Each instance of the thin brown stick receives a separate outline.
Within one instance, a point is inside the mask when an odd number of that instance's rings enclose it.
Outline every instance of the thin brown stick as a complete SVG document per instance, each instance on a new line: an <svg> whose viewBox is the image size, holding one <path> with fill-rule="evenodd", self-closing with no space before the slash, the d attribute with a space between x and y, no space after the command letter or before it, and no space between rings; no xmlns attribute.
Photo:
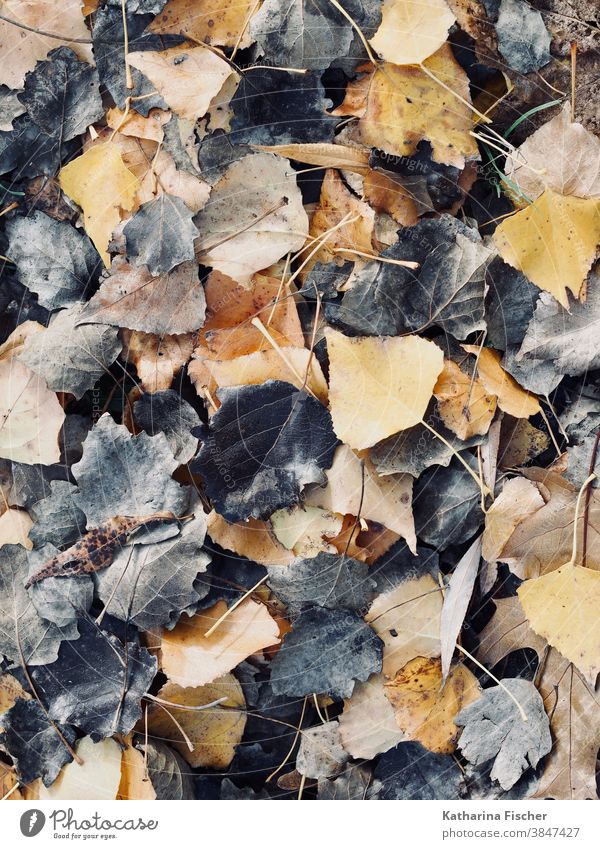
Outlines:
<svg viewBox="0 0 600 849"><path fill-rule="evenodd" d="M581 557L581 563L584 568L587 564L588 530L589 520L589 515L591 492L591 487L587 487L585 494L583 521L582 550ZM598 430L593 446L588 473L588 477L594 473L597 459L598 449L600 442L600 430Z"/></svg>
<svg viewBox="0 0 600 849"><path fill-rule="evenodd" d="M571 72L571 122L575 122L575 111L576 89L576 76L577 54L577 43L573 40L570 44Z"/></svg>
<svg viewBox="0 0 600 849"><path fill-rule="evenodd" d="M93 43L92 39L70 38L66 36L34 28L15 20L0 14L0 19L9 24L27 31L66 43L92 44Z"/></svg>

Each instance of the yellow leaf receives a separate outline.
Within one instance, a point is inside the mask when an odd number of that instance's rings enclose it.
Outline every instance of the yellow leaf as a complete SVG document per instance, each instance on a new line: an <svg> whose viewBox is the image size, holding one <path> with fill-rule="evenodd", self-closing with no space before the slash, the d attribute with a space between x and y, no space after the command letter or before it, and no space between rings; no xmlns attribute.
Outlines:
<svg viewBox="0 0 600 849"><path fill-rule="evenodd" d="M334 429L338 437L352 448L359 449L370 447L386 437L415 425L422 419L432 394L437 378L443 367L443 353L434 343L416 336L394 337L348 337L336 331L328 330L326 336L330 367L330 403Z"/></svg>
<svg viewBox="0 0 600 849"><path fill-rule="evenodd" d="M565 308L569 307L567 288L576 298L580 295L585 278L595 259L600 238L600 200L564 196L547 189L532 205L501 222L494 234L494 241L502 258L513 267L521 271L538 287L551 293Z"/></svg>
<svg viewBox="0 0 600 849"><path fill-rule="evenodd" d="M371 74L348 85L345 100L337 114L355 114L361 117L358 123L360 140L365 144L399 156L409 156L415 153L420 142L425 138L432 144L432 156L435 161L463 169L467 159L479 159L476 141L470 134L473 127L472 110L466 104L470 103L469 84L466 74L456 61L448 44L444 45L422 64L426 70L414 65L400 66L384 62L373 70L371 64L362 68Z"/></svg>
<svg viewBox="0 0 600 849"><path fill-rule="evenodd" d="M364 460L364 475L361 466L361 461L347 445L341 445L336 450L331 468L325 471L327 482L326 488L316 485L308 486L304 492L304 504L320 506L338 514L349 514L380 523L406 539L410 549L416 554L416 539L412 509L412 476L397 474L379 476L369 459Z"/></svg>
<svg viewBox="0 0 600 849"><path fill-rule="evenodd" d="M492 395L487 394L481 381L468 375L452 360L445 360L444 368L439 377L433 391L438 403L438 410L445 425L461 439L465 440L477 434L484 434L488 431L496 410L496 398Z"/></svg>
<svg viewBox="0 0 600 849"><path fill-rule="evenodd" d="M493 562L499 559L506 544L519 524L528 518L544 506L544 500L534 483L522 477L515 477L505 483L502 491L489 508L485 517L485 529L483 534L482 555L486 561Z"/></svg>
<svg viewBox="0 0 600 849"><path fill-rule="evenodd" d="M442 754L449 754L455 750L460 731L453 720L459 710L479 698L480 690L476 677L463 665L457 665L450 673L442 690L441 660L422 657L416 657L397 672L393 680L384 685L386 695L394 709L396 721L400 729L407 735L407 739L416 740L431 751Z"/></svg>
<svg viewBox="0 0 600 849"><path fill-rule="evenodd" d="M193 120L201 119L208 110L212 100L219 92L227 79L233 75L237 77L230 65L207 48L198 46L192 48L181 46L162 51L144 51L128 53L128 64L139 70L150 80L172 111L182 118Z"/></svg>
<svg viewBox="0 0 600 849"><path fill-rule="evenodd" d="M58 462L60 458L60 449L58 443L58 436L65 418L65 414L55 393L49 390L43 380L17 359L0 361L0 457L27 464L41 463L47 465Z"/></svg>
<svg viewBox="0 0 600 849"><path fill-rule="evenodd" d="M120 210L128 211L132 209L140 182L125 165L117 146L110 142L90 147L85 153L73 160L60 171L59 178L60 186L67 195L82 208L84 215L84 226L106 266L110 267L110 259L107 250L114 229L121 219Z"/></svg>
<svg viewBox="0 0 600 849"><path fill-rule="evenodd" d="M116 800L121 778L121 749L116 741L110 738L94 743L90 737L84 737L76 744L75 749L82 761L81 765L74 761L64 766L56 780L48 789L40 783L39 800Z"/></svg>
<svg viewBox="0 0 600 849"><path fill-rule="evenodd" d="M379 595L372 604L365 618L384 642L383 673L389 677L393 677L399 669L416 656L435 657L439 656L441 648L440 639L440 621L442 606L442 595L439 587L431 575L427 574L419 578L407 580L393 589Z"/></svg>
<svg viewBox="0 0 600 849"><path fill-rule="evenodd" d="M189 707L201 706L224 697L223 708L218 706L207 711L193 711L167 706L168 714L156 705L149 711L148 726L151 735L163 740L174 747L192 767L202 767L218 770L227 769L235 754L235 746L241 742L247 718L242 710L234 710L230 708L245 708L245 702L241 686L233 675L228 674L204 687L184 688L168 682L159 692L158 697L167 701ZM175 718L184 731L193 747L191 752L181 733L169 714Z"/></svg>
<svg viewBox="0 0 600 849"><path fill-rule="evenodd" d="M198 687L211 682L228 672L251 655L269 646L279 643L279 628L264 605L248 598L230 613L209 637L204 636L227 610L227 602L221 601L191 617L182 617L174 629L163 633L161 643L162 669L170 681L183 687Z"/></svg>
<svg viewBox="0 0 600 849"><path fill-rule="evenodd" d="M165 34L171 33L186 36L195 41L226 47L234 47L239 43L240 48L249 47L253 41L248 31L247 20L260 7L260 0L205 0L200 3L196 0L169 0L147 29L151 32Z"/></svg>
<svg viewBox="0 0 600 849"><path fill-rule="evenodd" d="M445 43L450 27L455 23L455 18L444 0L385 0L382 10L382 21L370 43L383 59L397 65L419 64L438 50Z"/></svg>
<svg viewBox="0 0 600 849"><path fill-rule="evenodd" d="M121 764L121 778L118 790L117 799L124 800L145 800L152 801L156 799L156 793L145 768L144 755L129 743L123 752Z"/></svg>
<svg viewBox="0 0 600 849"><path fill-rule="evenodd" d="M269 520L275 536L285 548L292 551L295 555L307 558L316 556L319 552L335 553L337 549L326 541L340 533L343 523L343 517L319 507L305 505L281 509L272 514Z"/></svg>
<svg viewBox="0 0 600 849"><path fill-rule="evenodd" d="M594 688L600 667L600 620L598 613L600 602L600 572L576 565L571 562L548 574L524 582L518 589L518 595L531 628L545 639L577 667Z"/></svg>
<svg viewBox="0 0 600 849"><path fill-rule="evenodd" d="M516 418L527 418L540 412L540 403L534 395L522 389L512 376L505 371L500 364L500 357L499 353L489 348L484 348L474 345L462 345L464 350L475 355L479 354L477 365L479 379L488 393L497 397L499 406L503 411Z"/></svg>

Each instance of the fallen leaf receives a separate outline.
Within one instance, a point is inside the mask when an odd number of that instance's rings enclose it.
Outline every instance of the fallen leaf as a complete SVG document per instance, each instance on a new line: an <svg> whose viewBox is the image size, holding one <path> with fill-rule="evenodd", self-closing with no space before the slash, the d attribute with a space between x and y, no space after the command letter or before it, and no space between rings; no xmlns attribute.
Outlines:
<svg viewBox="0 0 600 849"><path fill-rule="evenodd" d="M330 368L330 401L333 424L337 436L354 449L368 448L391 434L417 424L421 419L430 400L436 380L443 367L443 352L433 343L415 336L380 338L350 338L330 329L326 334ZM372 418L372 410L377 410L377 419Z"/></svg>
<svg viewBox="0 0 600 849"><path fill-rule="evenodd" d="M468 105L470 99L467 75L455 60L448 44L444 44L439 50L423 62L424 69L414 65L400 66L384 62L373 71L369 65L360 69L369 74L368 80L351 81L347 87L346 98L351 113L359 117L358 125L360 138L363 144L380 148L390 155L409 156L415 152L420 141L426 138L431 144L435 161L463 169L467 160L479 158L475 140L470 134L473 124L471 111ZM448 92L448 88L460 96L456 97Z"/></svg>
<svg viewBox="0 0 600 849"><path fill-rule="evenodd" d="M88 737L84 737L76 744L75 749L82 763L73 762L64 767L56 781L48 788L41 786L39 797L41 801L60 800L112 800L117 798L121 776L122 752L116 740L108 739L95 743Z"/></svg>
<svg viewBox="0 0 600 849"><path fill-rule="evenodd" d="M501 0L499 8L498 19L495 27L498 39L498 49L510 68L522 74L537 71L549 63L552 59L550 52L551 36L546 27L540 11L516 0Z"/></svg>
<svg viewBox="0 0 600 849"><path fill-rule="evenodd" d="M290 251L297 251L303 246L308 229L308 219L303 207L301 194L287 160L272 154L258 153L233 162L213 188L209 201L196 217L195 222L201 235L196 244L199 258L201 262L243 284L248 282L253 273L266 268ZM243 213L240 217L240 191L244 196Z"/></svg>
<svg viewBox="0 0 600 849"><path fill-rule="evenodd" d="M168 335L122 330L120 334L124 344L122 358L134 364L143 390L151 393L169 389L176 375L189 360L192 355L194 343L194 333Z"/></svg>
<svg viewBox="0 0 600 849"><path fill-rule="evenodd" d="M147 775L158 800L178 800L195 798L193 780L186 763L180 755L167 746L155 740L135 744L143 752L146 763Z"/></svg>
<svg viewBox="0 0 600 849"><path fill-rule="evenodd" d="M455 18L444 0L385 0L382 9L382 23L370 43L383 59L397 65L418 65L442 47L448 35L448 31L455 22Z"/></svg>
<svg viewBox="0 0 600 849"><path fill-rule="evenodd" d="M190 766L219 770L227 769L235 754L235 748L241 741L246 723L244 696L241 687L233 675L228 674L203 687L184 688L172 683L165 684L158 693L158 697L171 703L167 713L155 704L148 712L148 727L150 735L170 742ZM191 711L185 708L201 706L223 698L223 707L218 706L210 711ZM175 718L184 731L193 746L191 752L183 738L181 732L169 714ZM183 705L183 709L173 705Z"/></svg>
<svg viewBox="0 0 600 849"><path fill-rule="evenodd" d="M110 258L107 250L113 231L121 219L121 211L130 211L133 207L136 194L139 187L139 182L132 172L125 166L118 148L114 143L108 142L103 144L91 147L83 154L70 162L60 171L59 178L60 186L67 195L82 208L84 216L84 224L86 231L101 257L106 267L110 267Z"/></svg>
<svg viewBox="0 0 600 849"><path fill-rule="evenodd" d="M209 684L230 671L249 656L269 646L279 643L279 629L265 606L249 597L229 613L223 621L210 636L205 636L227 610L227 604L221 601L189 618L182 618L173 630L163 633L161 640L161 658L163 671L172 683L187 688Z"/></svg>
<svg viewBox="0 0 600 849"><path fill-rule="evenodd" d="M331 721L303 731L296 760L296 768L300 774L308 778L316 778L335 777L342 772L348 759L348 755L342 746L340 738L340 729L337 721Z"/></svg>
<svg viewBox="0 0 600 849"><path fill-rule="evenodd" d="M8 360L2 359L0 363L0 386L3 399L0 409L2 424L0 428L0 456L4 457L16 462L31 464L38 463L51 464L59 461L60 455L58 436L66 416L55 393L50 391L42 379L24 364L14 359Z"/></svg>
<svg viewBox="0 0 600 849"><path fill-rule="evenodd" d="M444 424L462 440L467 440L474 436L487 433L496 411L497 398L488 392L481 380L464 372L453 360L446 359L442 370L433 389L433 393L438 403L439 414Z"/></svg>
<svg viewBox="0 0 600 849"><path fill-rule="evenodd" d="M459 561L450 578L447 590L444 595L440 624L441 662L442 685L444 685L449 674L457 640L460 634L471 599L480 564L482 553L482 536L478 536Z"/></svg>
<svg viewBox="0 0 600 849"><path fill-rule="evenodd" d="M157 796L150 778L146 773L145 758L140 752L129 743L122 753L121 766L121 776L117 796L118 800L131 800L154 801Z"/></svg>
<svg viewBox="0 0 600 849"><path fill-rule="evenodd" d="M426 574L419 578L405 580L396 587L376 597L365 618L384 642L383 673L391 678L407 663L417 656L438 657L441 651L440 636L440 620L442 609L442 599L440 588L431 575Z"/></svg>
<svg viewBox="0 0 600 849"><path fill-rule="evenodd" d="M429 750L441 754L449 754L455 750L460 731L454 723L454 718L459 711L478 699L480 688L474 675L464 665L457 665L443 683L440 659L416 657L400 669L392 679L384 684L384 691L394 710L396 721L405 738L418 741Z"/></svg>
<svg viewBox="0 0 600 849"><path fill-rule="evenodd" d="M544 506L544 500L534 483L522 477L516 477L506 481L501 492L488 509L485 519L482 554L485 560L492 562L499 559L506 544L517 527Z"/></svg>
<svg viewBox="0 0 600 849"><path fill-rule="evenodd" d="M7 544L19 544L27 549L31 549L33 545L32 541L28 538L28 534L31 529L33 522L31 518L27 512L17 509L9 508L0 515L0 547Z"/></svg>
<svg viewBox="0 0 600 849"><path fill-rule="evenodd" d="M266 566L271 565L285 566L294 561L295 555L280 544L271 532L267 524L259 520L251 518L242 523L231 523L214 511L208 517L208 532L212 540L225 549L236 553L251 560Z"/></svg>
<svg viewBox="0 0 600 849"><path fill-rule="evenodd" d="M404 742L381 756L378 760L374 770L371 788L371 798L385 800L432 800L436 799L457 800L464 798L463 775L454 759L450 756L431 753L418 743Z"/></svg>
<svg viewBox="0 0 600 849"><path fill-rule="evenodd" d="M344 701L344 708L339 718L340 733L342 744L351 757L355 759L370 759L397 746L399 742L407 739L396 723L393 709L385 694L384 685L386 680L382 674L374 674L364 682L358 682L355 686L352 696Z"/></svg>
<svg viewBox="0 0 600 849"><path fill-rule="evenodd" d="M129 52L127 59L129 65L141 71L149 80L163 98L171 110L181 117L195 121L205 115L213 98L220 90L228 78L236 72L223 59L204 47L188 47L182 46L160 51Z"/></svg>
<svg viewBox="0 0 600 849"><path fill-rule="evenodd" d="M464 350L477 356L477 368L479 379L487 392L497 397L499 408L516 418L527 418L540 412L540 405L538 400L531 394L522 389L518 384L500 365L500 355L494 350L473 345L462 345Z"/></svg>
<svg viewBox="0 0 600 849"><path fill-rule="evenodd" d="M538 287L551 293L563 307L569 308L567 289L576 297L580 297L586 276L596 256L598 243L600 239L600 201L560 195L547 188L536 201L525 209L503 220L495 230L494 241L502 258L513 267L521 271Z"/></svg>
<svg viewBox="0 0 600 849"><path fill-rule="evenodd" d="M252 42L246 25L258 3L254 0L209 0L199 10L195 0L168 0L167 4L148 27L148 31L160 34L184 35L192 41L227 47L247 48Z"/></svg>
<svg viewBox="0 0 600 849"><path fill-rule="evenodd" d="M594 687L600 667L600 656L597 651L600 640L600 625L595 612L600 594L600 573L569 562L559 568L540 577L525 581L518 589L519 598L526 616L532 629L543 637L578 668L589 683Z"/></svg>
<svg viewBox="0 0 600 849"><path fill-rule="evenodd" d="M461 710L455 718L457 724L464 727L459 743L459 747L465 758L476 765L494 759L491 778L498 781L504 790L509 790L527 769L536 767L540 759L550 751L552 746L548 717L545 712L542 698L532 683L520 678L507 678L501 683L505 686L497 686L484 690L479 699ZM514 700L521 706L522 714ZM507 689L515 699L510 698Z"/></svg>
<svg viewBox="0 0 600 849"><path fill-rule="evenodd" d="M570 105L567 101L557 115L529 136L514 152L507 157L506 174L512 181L517 183L523 193L533 200L539 197L546 188L561 194L583 198L600 197L600 140L579 123L571 121Z"/></svg>
<svg viewBox="0 0 600 849"><path fill-rule="evenodd" d="M192 214L181 199L167 194L163 192L157 199L144 204L127 223L123 230L126 241L128 257L132 259L135 265L144 267L153 275L166 274L182 263L194 260L194 240L199 232L192 222Z"/></svg>
<svg viewBox="0 0 600 849"><path fill-rule="evenodd" d="M328 538L336 537L342 529L343 523L343 516L330 512L322 508L307 506L305 498L303 504L281 509L272 514L269 519L269 524L276 539L287 549L299 557L308 558L314 557L320 552L335 553L335 547L328 542Z"/></svg>

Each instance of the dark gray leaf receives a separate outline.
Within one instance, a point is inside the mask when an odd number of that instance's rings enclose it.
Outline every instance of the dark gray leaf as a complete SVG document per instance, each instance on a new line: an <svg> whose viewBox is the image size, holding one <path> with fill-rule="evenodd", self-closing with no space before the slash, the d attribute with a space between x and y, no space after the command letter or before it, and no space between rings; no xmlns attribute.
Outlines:
<svg viewBox="0 0 600 849"><path fill-rule="evenodd" d="M116 424L109 414L103 414L85 439L82 459L71 468L78 484L78 491L74 496L75 503L86 514L88 527L94 527L115 516L144 516L159 511L168 510L179 516L187 500L187 492L170 477L178 464L171 453L164 433L153 437L143 434L133 437L125 426Z"/></svg>
<svg viewBox="0 0 600 849"><path fill-rule="evenodd" d="M35 177L42 174L53 177L60 166L61 161L76 154L78 147L77 140L63 143L54 135L49 135L34 123L27 113L14 119L12 131L0 132L0 175L18 168L18 178Z"/></svg>
<svg viewBox="0 0 600 849"><path fill-rule="evenodd" d="M326 801L341 800L345 801L354 800L364 800L372 777L372 772L367 766L356 764L347 764L344 771L336 779L320 779L318 783L318 790L317 799Z"/></svg>
<svg viewBox="0 0 600 849"><path fill-rule="evenodd" d="M590 466L596 437L595 433L588 436L579 444L568 448L567 454L568 460L568 467L563 476L580 488L590 473ZM597 476L600 472L600 452L597 452L596 461L593 471ZM590 482L589 486L596 487L600 485L598 477Z"/></svg>
<svg viewBox="0 0 600 849"><path fill-rule="evenodd" d="M327 0L265 0L260 9L252 18L249 29L251 34L258 42L261 54L279 65L314 70L324 70L336 57L347 53L352 39L353 31L351 23ZM346 1L346 7L350 15L355 16L354 6L361 6L354 0Z"/></svg>
<svg viewBox="0 0 600 849"><path fill-rule="evenodd" d="M158 433L164 433L170 449L178 463L185 464L195 455L198 444L198 439L191 434L192 428L199 426L201 421L199 416L192 406L185 401L178 393L172 390L165 390L154 393L146 393L134 404L134 417L138 425L147 433L152 436Z"/></svg>
<svg viewBox="0 0 600 849"><path fill-rule="evenodd" d="M43 619L39 614L32 600L31 594L23 588L29 576L29 567L28 552L20 545L6 545L0 550L0 651L6 658L20 663L22 653L24 661L30 666L51 663L57 658L59 647L63 639L76 639L78 635L77 626L62 630L54 624Z"/></svg>
<svg viewBox="0 0 600 849"><path fill-rule="evenodd" d="M553 359L537 359L530 355L521 358L519 351L519 346L510 346L505 352L501 365L524 389L539 395L549 395L558 385L564 377L564 372L560 371Z"/></svg>
<svg viewBox="0 0 600 849"><path fill-rule="evenodd" d="M159 197L142 205L139 210L125 226L123 230L126 241L128 257L134 260L137 266L146 266L152 275L166 274L182 262L195 260L194 240L200 233L192 221L193 213L180 198L163 192Z"/></svg>
<svg viewBox="0 0 600 849"><path fill-rule="evenodd" d="M103 376L122 350L117 329L106 325L79 325L81 306L73 306L56 314L48 328L27 338L23 351L17 356L33 371L41 376L51 390L58 392L68 392L79 398Z"/></svg>
<svg viewBox="0 0 600 849"><path fill-rule="evenodd" d="M459 712L455 719L456 724L464 727L458 744L465 758L476 765L495 759L490 778L498 781L504 790L509 790L530 767L535 768L541 758L551 750L552 744L548 718L545 712L542 698L532 682L519 678L503 679L504 687L496 686L483 691L479 699ZM517 706L503 687L508 689L519 703L528 718L525 722Z"/></svg>
<svg viewBox="0 0 600 849"><path fill-rule="evenodd" d="M217 511L229 521L268 517L276 510L299 502L302 488L309 483L325 483L322 470L331 466L337 441L333 432L330 414L317 400L290 384L280 381L268 381L261 385L251 385L221 389L218 393L222 405L210 419L209 432L191 469L203 475L208 493Z"/></svg>
<svg viewBox="0 0 600 849"><path fill-rule="evenodd" d="M462 775L455 759L447 755L441 755L430 752L418 743L409 742L400 744L380 757L375 768L369 798L384 800L455 800L463 797L463 786Z"/></svg>
<svg viewBox="0 0 600 849"><path fill-rule="evenodd" d="M232 801L268 800L270 797L266 790L263 790L259 793L255 792L252 788L248 787L239 788L228 778L223 778L221 784L221 790L220 799Z"/></svg>
<svg viewBox="0 0 600 849"><path fill-rule="evenodd" d="M376 593L378 594L390 591L405 581L419 578L426 574L432 574L436 579L439 572L439 558L437 552L424 546L418 546L416 556L412 553L404 541L400 540L396 543L383 555L377 559L370 569L369 576L376 582Z"/></svg>
<svg viewBox="0 0 600 849"><path fill-rule="evenodd" d="M473 535L483 521L483 514L481 508L481 491L477 484L467 471L457 460L453 460L448 468L433 467L423 473L415 485L413 500L416 532L419 538L430 545L441 548L445 548L453 544L463 542ZM475 461L470 461L471 467L477 472Z"/></svg>
<svg viewBox="0 0 600 849"><path fill-rule="evenodd" d="M354 266L353 262L345 262L340 266L333 262L325 264L317 262L313 267L309 273L300 292L306 298L315 299L317 293L325 300L337 297L339 287L347 281Z"/></svg>
<svg viewBox="0 0 600 849"><path fill-rule="evenodd" d="M236 93L231 101L233 116L229 138L234 145L246 144L267 145L296 143L331 142L338 119L325 113L333 104L327 97L318 74L312 73L301 75L270 69L249 69L243 74Z"/></svg>
<svg viewBox="0 0 600 849"><path fill-rule="evenodd" d="M487 267L485 276L488 289L485 302L487 330L487 339L494 348L504 351L511 345L520 345L534 312L536 302L540 293L539 288L532 284L524 274L496 257Z"/></svg>
<svg viewBox="0 0 600 849"><path fill-rule="evenodd" d="M353 610L358 610L368 605L372 598L375 585L369 577L369 568L367 564L347 556L320 552L315 557L296 561L286 567L270 567L268 583L274 594L288 605L292 613L296 613L304 607L313 604L327 608L343 608Z"/></svg>
<svg viewBox="0 0 600 849"><path fill-rule="evenodd" d="M34 520L34 524L29 533L29 537L37 549L49 542L60 550L67 548L83 535L85 531L86 521L85 515L76 504L73 497L78 488L66 481L52 481L50 484L51 494L31 507L30 514Z"/></svg>
<svg viewBox="0 0 600 849"><path fill-rule="evenodd" d="M24 90L19 96L34 123L49 135L55 135L59 142L68 141L85 132L88 126L103 117L104 111L99 90L99 78L95 68L82 60L68 47L61 46L50 51L47 60L38 62L34 70L26 74Z"/></svg>
<svg viewBox="0 0 600 849"><path fill-rule="evenodd" d="M34 211L30 216L15 218L7 223L7 231L9 239L8 253L16 266L19 281L37 295L40 304L51 310L72 305L85 299L86 290L98 278L101 268L101 261L90 240L85 234L67 222L56 220L39 211Z"/></svg>
<svg viewBox="0 0 600 849"><path fill-rule="evenodd" d="M550 50L551 36L545 26L541 13L522 0L502 0L496 25L499 51L511 69L523 74L538 70L551 61Z"/></svg>
<svg viewBox="0 0 600 849"><path fill-rule="evenodd" d="M552 361L556 370L569 375L579 375L586 371L600 367L600 275L593 271L588 278L586 299L581 301L571 299L569 312L565 309L548 293L542 292L519 353L519 357L535 358Z"/></svg>
<svg viewBox="0 0 600 849"><path fill-rule="evenodd" d="M21 784L28 785L40 776L46 786L52 784L65 764L71 761L72 757L53 726L49 721L37 700L17 698L14 706L0 716L0 743L12 759L16 769L17 777ZM59 726L60 731L69 744L73 744L76 738L75 730L69 726Z"/></svg>
<svg viewBox="0 0 600 849"><path fill-rule="evenodd" d="M379 474L406 473L416 477L433 465L448 466L454 455L447 445L422 425L418 424L386 439L374 446L370 451L370 458ZM481 436L475 436L465 441L461 440L442 423L435 401L431 401L423 419L439 433L458 451L478 445L485 439Z"/></svg>
<svg viewBox="0 0 600 849"><path fill-rule="evenodd" d="M157 661L145 649L132 642L124 645L114 636L101 630L92 620L82 619L79 623L80 636L78 640L63 644L54 663L32 669L32 675L36 688L51 717L59 722L74 724L96 742L115 733L128 734L142 715L141 699L150 686L157 671Z"/></svg>
<svg viewBox="0 0 600 849"><path fill-rule="evenodd" d="M315 607L307 610L296 620L292 632L285 636L282 646L274 658L271 668L271 685L275 695L304 696L313 693L326 693L337 699L350 697L354 688L355 680L364 681L374 672L380 672L382 665L383 643L361 617L349 611L334 610Z"/></svg>
<svg viewBox="0 0 600 849"><path fill-rule="evenodd" d="M86 305L82 313L82 318L91 323L104 323L149 333L164 334L180 334L194 331L203 326L205 316L206 302L204 291L198 277L198 265L194 262L184 262L169 273L152 276L146 267L130 265L120 256L113 261L110 275L103 280L99 290Z"/></svg>
<svg viewBox="0 0 600 849"><path fill-rule="evenodd" d="M340 309L325 313L330 321L348 332L360 335L397 335L407 332L420 332L433 325L462 340L473 331L484 328L485 267L490 255L489 249L484 246L478 233L449 215L443 215L437 219L425 219L413 227L400 229L398 241L382 253L383 257L419 262L419 268L414 270L387 263L370 263L359 275L357 281L344 296Z"/></svg>
<svg viewBox="0 0 600 849"><path fill-rule="evenodd" d="M50 483L55 480L64 480L67 476L68 470L58 464L47 466L40 464L26 464L12 462L11 469L13 482L9 497L10 505L19 506L29 509L39 501L51 495Z"/></svg>
<svg viewBox="0 0 600 849"><path fill-rule="evenodd" d="M99 597L105 602L107 612L124 621L130 621L143 630L156 630L162 626L173 627L182 611L192 608L209 590L209 583L195 586L198 574L206 571L210 557L202 548L206 531L206 518L201 509L193 520L184 524L179 535L155 544L136 544L120 551L109 567L95 576Z"/></svg>
<svg viewBox="0 0 600 849"><path fill-rule="evenodd" d="M192 775L189 767L180 755L162 742L155 740L144 742L143 738L136 738L136 747L146 755L148 775L155 791L157 800L190 800L195 798Z"/></svg>

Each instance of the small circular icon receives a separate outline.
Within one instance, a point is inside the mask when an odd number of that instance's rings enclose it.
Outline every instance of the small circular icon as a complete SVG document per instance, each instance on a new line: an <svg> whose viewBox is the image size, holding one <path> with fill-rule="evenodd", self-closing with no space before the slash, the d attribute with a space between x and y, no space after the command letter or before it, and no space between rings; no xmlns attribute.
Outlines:
<svg viewBox="0 0 600 849"><path fill-rule="evenodd" d="M23 835L28 837L32 837L38 835L44 827L45 821L45 815L40 809L30 809L23 813L20 820L20 828Z"/></svg>

